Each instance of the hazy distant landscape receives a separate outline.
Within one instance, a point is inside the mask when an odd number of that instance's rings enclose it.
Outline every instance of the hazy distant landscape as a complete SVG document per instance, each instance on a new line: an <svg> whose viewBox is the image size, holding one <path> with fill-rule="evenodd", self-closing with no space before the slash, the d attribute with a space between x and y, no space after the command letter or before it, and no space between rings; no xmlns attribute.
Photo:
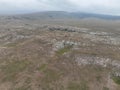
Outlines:
<svg viewBox="0 0 120 90"><path fill-rule="evenodd" d="M48 11L44 12L41 12L29 14L8 15L6 16L1 15L0 18L0 79L0 90L120 90L120 16L109 15L97 14L78 12L74 13L59 11Z"/></svg>

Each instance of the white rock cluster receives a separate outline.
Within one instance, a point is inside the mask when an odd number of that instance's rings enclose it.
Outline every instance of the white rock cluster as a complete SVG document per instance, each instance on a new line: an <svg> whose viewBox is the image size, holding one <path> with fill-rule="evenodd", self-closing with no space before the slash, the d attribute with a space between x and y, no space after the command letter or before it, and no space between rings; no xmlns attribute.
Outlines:
<svg viewBox="0 0 120 90"><path fill-rule="evenodd" d="M48 26L48 30L55 31L57 30L62 31L75 32L79 32L77 33L81 32L85 33L90 29L85 28L81 28L69 26Z"/></svg>
<svg viewBox="0 0 120 90"><path fill-rule="evenodd" d="M84 38L88 38L89 39L93 42L99 42L112 45L120 45L120 38L119 37L105 36L100 36L93 34L86 34L85 33Z"/></svg>
<svg viewBox="0 0 120 90"><path fill-rule="evenodd" d="M89 32L89 34L94 35L104 35L102 36L106 35L109 35L113 33L102 32L98 31L94 32Z"/></svg>
<svg viewBox="0 0 120 90"><path fill-rule="evenodd" d="M61 41L54 42L56 43L53 45L54 52L55 51L59 49L64 48L64 47L69 45L72 46L77 46L81 44L80 42L68 41L63 40Z"/></svg>
<svg viewBox="0 0 120 90"><path fill-rule="evenodd" d="M109 58L98 57L96 56L97 57L91 56L77 56L75 60L78 64L79 65L98 65L104 67L112 66L112 67L116 68L120 68L120 61L114 60L112 60Z"/></svg>

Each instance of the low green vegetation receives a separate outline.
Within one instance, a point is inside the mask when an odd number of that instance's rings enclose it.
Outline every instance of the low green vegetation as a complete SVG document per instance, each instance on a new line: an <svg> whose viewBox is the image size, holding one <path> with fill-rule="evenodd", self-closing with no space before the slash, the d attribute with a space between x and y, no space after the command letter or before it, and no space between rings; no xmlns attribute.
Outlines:
<svg viewBox="0 0 120 90"><path fill-rule="evenodd" d="M57 53L57 54L62 55L65 53L70 51L73 46L72 45L69 45L65 46L65 47L58 50Z"/></svg>
<svg viewBox="0 0 120 90"><path fill-rule="evenodd" d="M8 47L15 47L19 44L17 42L15 43L9 43L4 46Z"/></svg>
<svg viewBox="0 0 120 90"><path fill-rule="evenodd" d="M57 89L62 88L61 90L64 90L62 86L61 85L60 83L58 86L56 86L59 81L60 78L62 74L58 71L50 67L44 68L46 67L42 68L42 70L41 70L43 74L43 76L40 80L41 84L40 83L42 90L56 90L56 88L59 88Z"/></svg>
<svg viewBox="0 0 120 90"><path fill-rule="evenodd" d="M18 73L22 72L22 71L26 70L26 69L30 63L30 62L26 60L22 60L20 61L16 61L8 62L6 66L5 64L2 68L2 70L5 74L5 76L4 80L6 81L7 79L7 81L12 80L14 80Z"/></svg>
<svg viewBox="0 0 120 90"><path fill-rule="evenodd" d="M58 78L59 80L59 78L61 74L60 72L51 67L47 67L49 66L46 64L41 64L43 65L39 65L41 66L37 68L39 69L36 70L38 70L42 73L43 73L44 78L43 76L42 80L43 82L48 83L53 82L51 81L56 81Z"/></svg>
<svg viewBox="0 0 120 90"><path fill-rule="evenodd" d="M119 85L120 85L120 76L113 76L112 78L115 83Z"/></svg>
<svg viewBox="0 0 120 90"><path fill-rule="evenodd" d="M58 80L60 77L60 73L55 70L49 68L45 70L44 69L44 73L45 77L43 78L46 83L47 83Z"/></svg>
<svg viewBox="0 0 120 90"><path fill-rule="evenodd" d="M31 90L29 86L23 86L21 87L14 89L16 90Z"/></svg>
<svg viewBox="0 0 120 90"><path fill-rule="evenodd" d="M42 66L41 64L39 68L38 66L38 70L40 71L43 71L47 69L47 64L42 64Z"/></svg>
<svg viewBox="0 0 120 90"><path fill-rule="evenodd" d="M89 90L87 85L85 83L81 83L71 82L70 84L69 82L68 89L66 90Z"/></svg>
<svg viewBox="0 0 120 90"><path fill-rule="evenodd" d="M109 88L105 87L103 87L103 90L109 90Z"/></svg>

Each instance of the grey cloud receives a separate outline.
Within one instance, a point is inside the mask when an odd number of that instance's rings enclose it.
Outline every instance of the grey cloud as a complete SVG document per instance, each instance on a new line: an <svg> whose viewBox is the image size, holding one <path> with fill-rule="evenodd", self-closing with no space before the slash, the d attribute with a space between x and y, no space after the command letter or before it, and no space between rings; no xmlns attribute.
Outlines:
<svg viewBox="0 0 120 90"><path fill-rule="evenodd" d="M53 10L62 11L73 11L90 12L94 13L109 14L120 15L120 7L119 3L120 5L120 0L0 0L0 11L1 15L3 13L16 13L27 12L25 13L29 12L46 11L55 11Z"/></svg>

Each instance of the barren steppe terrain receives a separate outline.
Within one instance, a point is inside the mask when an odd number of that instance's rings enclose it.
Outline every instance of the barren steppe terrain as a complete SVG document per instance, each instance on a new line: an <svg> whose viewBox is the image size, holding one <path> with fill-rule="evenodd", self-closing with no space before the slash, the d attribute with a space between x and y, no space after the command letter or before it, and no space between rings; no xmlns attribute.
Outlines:
<svg viewBox="0 0 120 90"><path fill-rule="evenodd" d="M75 19L42 19L34 20L22 18L22 19L10 17L2 17L1 15L0 22L0 90L120 90L120 21L115 20L106 20L90 18L82 19L79 20Z"/></svg>

